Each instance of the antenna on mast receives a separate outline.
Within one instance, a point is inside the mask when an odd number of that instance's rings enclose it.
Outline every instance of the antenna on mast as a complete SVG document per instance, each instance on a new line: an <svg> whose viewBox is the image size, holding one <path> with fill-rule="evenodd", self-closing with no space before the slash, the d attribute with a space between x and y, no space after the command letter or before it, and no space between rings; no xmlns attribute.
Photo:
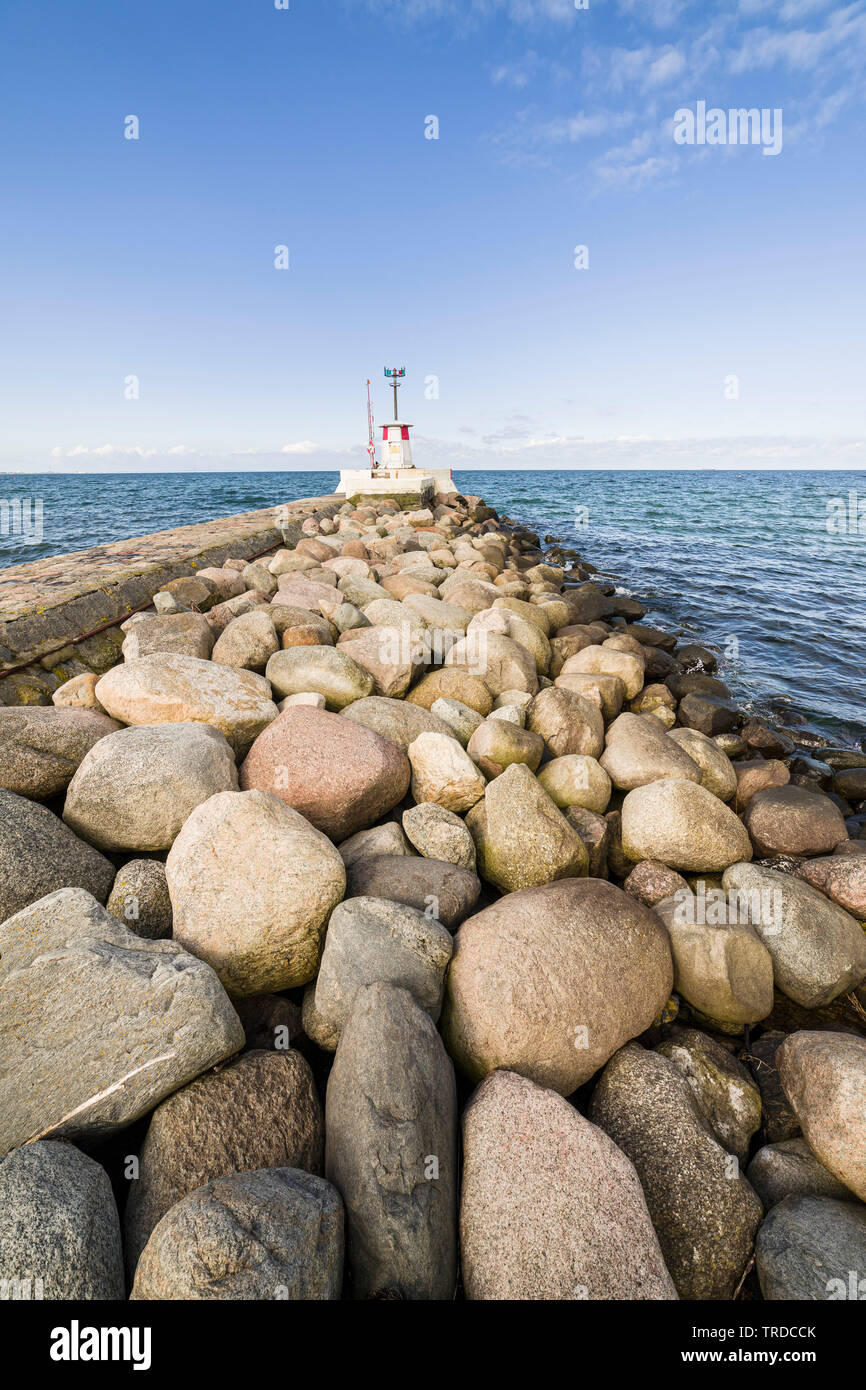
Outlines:
<svg viewBox="0 0 866 1390"><path fill-rule="evenodd" d="M394 391L394 420L396 423L399 419L397 390L398 392L398 386L402 384L402 380L406 375L406 371L405 367L398 369L396 367L390 369L386 367L383 373Z"/></svg>

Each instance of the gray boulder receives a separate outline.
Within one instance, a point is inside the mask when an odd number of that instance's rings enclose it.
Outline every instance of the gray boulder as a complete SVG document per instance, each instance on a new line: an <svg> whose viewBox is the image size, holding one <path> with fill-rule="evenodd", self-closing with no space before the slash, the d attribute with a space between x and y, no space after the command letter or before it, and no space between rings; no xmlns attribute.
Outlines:
<svg viewBox="0 0 866 1390"><path fill-rule="evenodd" d="M388 1294L409 1300L450 1300L454 1296L457 1274L456 1204L457 1189L456 1092L453 1068L433 1023L407 991L381 982L358 990L329 1077L326 1104L326 1174L343 1196L347 1214L347 1262L352 1294L360 1300Z"/></svg>
<svg viewBox="0 0 866 1390"><path fill-rule="evenodd" d="M0 922L41 898L65 887L83 888L104 904L110 891L115 874L114 865L94 848L80 839L59 818L46 808L23 797L0 789Z"/></svg>
<svg viewBox="0 0 866 1390"><path fill-rule="evenodd" d="M158 1223L140 1259L131 1298L135 1301L285 1300L294 1301L339 1300L342 1286L344 1226L342 1202L333 1187L322 1178L297 1169L282 1167L253 1172L235 1173L206 1183L174 1205Z"/></svg>
<svg viewBox="0 0 866 1390"><path fill-rule="evenodd" d="M450 931L454 931L473 909L480 893L480 880L472 871L448 862L416 856L396 855L378 855L354 863L347 871L347 896L388 899L414 908L441 924Z"/></svg>
<svg viewBox="0 0 866 1390"><path fill-rule="evenodd" d="M630 1043L610 1060L594 1092L589 1114L635 1164L668 1268L682 1298L702 1300L731 1299L750 1259L755 1235L763 1213L761 1201L739 1170L738 1160L720 1145L684 1076L670 1059Z"/></svg>
<svg viewBox="0 0 866 1390"><path fill-rule="evenodd" d="M756 1244L756 1266L764 1300L822 1301L863 1300L866 1294L866 1207L821 1196L803 1196L791 1195L773 1207L760 1229Z"/></svg>
<svg viewBox="0 0 866 1390"><path fill-rule="evenodd" d="M321 1172L324 1137L323 1118L310 1067L298 1051L248 1051L229 1066L203 1076L167 1098L154 1112L140 1153L138 1177L132 1181L124 1218L126 1255L131 1277L153 1229L174 1204L207 1182L229 1174L268 1168L296 1168L315 1173Z"/></svg>
<svg viewBox="0 0 866 1390"><path fill-rule="evenodd" d="M804 1138L799 1137L765 1145L757 1151L746 1171L747 1178L758 1194L767 1211L788 1196L825 1196L849 1202L853 1199L850 1190L825 1167L814 1154Z"/></svg>
<svg viewBox="0 0 866 1390"><path fill-rule="evenodd" d="M330 917L320 969L313 989L313 1003L305 1014L306 1031L322 1047L334 1051L359 988L380 981L405 989L435 1022L440 1016L445 974L454 947L450 933L434 919L404 904L373 897L352 897L337 905Z"/></svg>
<svg viewBox="0 0 866 1390"><path fill-rule="evenodd" d="M19 708L0 707L0 788L32 799L43 800L59 794L65 789L84 757L97 742L121 726L104 714L88 708L56 708L36 706Z"/></svg>
<svg viewBox="0 0 866 1390"><path fill-rule="evenodd" d="M0 925L0 1052L5 1060L0 1078L0 1154L37 1136L100 1138L117 1131L151 1110L161 1099L243 1046L244 1034L238 1018L212 969L169 941L146 941L130 932L82 889L64 889L43 899Z"/></svg>
<svg viewBox="0 0 866 1390"><path fill-rule="evenodd" d="M101 1166L68 1143L41 1141L20 1147L0 1161L0 1288L9 1289L1 1297L54 1300L122 1300L125 1296L123 1263L118 1215L109 1177Z"/></svg>
<svg viewBox="0 0 866 1390"><path fill-rule="evenodd" d="M736 863L722 875L725 891L736 890L748 919L772 957L776 987L805 1008L814 1009L827 1004L838 995L856 987L866 976L866 937L858 921L817 890L796 877L754 864Z"/></svg>

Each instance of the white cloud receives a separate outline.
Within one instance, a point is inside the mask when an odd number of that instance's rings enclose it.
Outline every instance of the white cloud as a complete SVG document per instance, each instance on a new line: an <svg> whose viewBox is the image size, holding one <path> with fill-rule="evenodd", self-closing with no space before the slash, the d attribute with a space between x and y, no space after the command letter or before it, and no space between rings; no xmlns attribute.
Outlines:
<svg viewBox="0 0 866 1390"><path fill-rule="evenodd" d="M630 124L634 117L631 112L617 112L600 110L589 114L581 111L572 117L563 117L537 128L537 135L557 143L562 142L576 143L586 138L596 137L620 130L625 125Z"/></svg>
<svg viewBox="0 0 866 1390"><path fill-rule="evenodd" d="M827 18L823 28L808 30L800 28L784 31L763 26L748 33L730 59L731 72L742 73L780 65L796 71L809 71L817 68L833 53L847 64L863 59L866 49L866 11L860 2L832 12Z"/></svg>
<svg viewBox="0 0 866 1390"><path fill-rule="evenodd" d="M353 0L373 13L397 20L408 25L445 19L460 31L473 28L487 20L504 17L519 25L530 26L552 22L558 24L580 20L583 16L577 11L573 0Z"/></svg>
<svg viewBox="0 0 866 1390"><path fill-rule="evenodd" d="M281 454L307 455L321 451L322 446L312 441L307 440L299 442L284 444L280 450Z"/></svg>
<svg viewBox="0 0 866 1390"><path fill-rule="evenodd" d="M648 22L658 28L668 28L677 23L689 5L689 0L618 0L618 6L621 12L634 15L640 20Z"/></svg>

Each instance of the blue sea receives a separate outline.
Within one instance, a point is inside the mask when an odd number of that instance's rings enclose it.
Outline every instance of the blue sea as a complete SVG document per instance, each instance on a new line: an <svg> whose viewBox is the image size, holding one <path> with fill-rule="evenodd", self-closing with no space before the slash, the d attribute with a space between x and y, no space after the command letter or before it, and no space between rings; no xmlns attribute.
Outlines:
<svg viewBox="0 0 866 1390"><path fill-rule="evenodd" d="M464 491L479 495L509 517L576 548L582 557L613 577L620 592L637 596L650 606L647 619L720 647L724 677L746 707L777 722L803 725L850 745L866 739L866 473L847 471L536 471L455 472L455 483ZM8 475L0 480L0 498L42 498L42 540L0 533L0 567L334 490L337 474L292 472L228 474Z"/></svg>

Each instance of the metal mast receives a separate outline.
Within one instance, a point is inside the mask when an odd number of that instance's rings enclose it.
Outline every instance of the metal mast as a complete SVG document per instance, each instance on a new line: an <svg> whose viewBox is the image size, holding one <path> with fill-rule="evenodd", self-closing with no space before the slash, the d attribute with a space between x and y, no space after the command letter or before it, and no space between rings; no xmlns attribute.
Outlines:
<svg viewBox="0 0 866 1390"><path fill-rule="evenodd" d="M406 371L405 367L400 369L394 368L389 369L387 367L383 370L387 381L389 379L394 392L394 422L399 420L397 391L406 375Z"/></svg>
<svg viewBox="0 0 866 1390"><path fill-rule="evenodd" d="M367 379L368 442L367 450L370 462L371 471L375 471L377 467L374 420L371 396L371 380Z"/></svg>

